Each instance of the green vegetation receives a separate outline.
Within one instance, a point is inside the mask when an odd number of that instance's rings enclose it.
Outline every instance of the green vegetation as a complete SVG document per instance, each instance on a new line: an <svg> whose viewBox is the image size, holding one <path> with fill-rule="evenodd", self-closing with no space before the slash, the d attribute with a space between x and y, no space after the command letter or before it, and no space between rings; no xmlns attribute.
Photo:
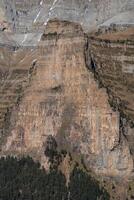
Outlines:
<svg viewBox="0 0 134 200"><path fill-rule="evenodd" d="M70 200L95 200L99 199L108 200L110 199L109 194L103 189L99 187L99 185L98 181L97 181L90 176L88 175L77 167L75 167L71 175L70 180L69 186L70 196Z"/></svg>
<svg viewBox="0 0 134 200"><path fill-rule="evenodd" d="M104 189L100 188L98 182L94 180L88 175L78 168L78 166L74 168L74 169L70 176L70 182L67 188L66 184L66 180L64 175L57 169L51 169L49 173L46 173L45 169L41 167L39 163L34 161L29 157L18 159L14 157L9 157L5 158L3 156L0 160L0 200L97 200L97 198L102 197L103 200L109 200L109 195Z"/></svg>
<svg viewBox="0 0 134 200"><path fill-rule="evenodd" d="M17 158L9 157L5 158L1 158L0 161L0 200L62 200L66 199L67 193L66 183L64 175L59 171L58 170L52 171L51 171L48 175L43 168L41 168L39 163L35 163L30 157L23 158L18 160Z"/></svg>

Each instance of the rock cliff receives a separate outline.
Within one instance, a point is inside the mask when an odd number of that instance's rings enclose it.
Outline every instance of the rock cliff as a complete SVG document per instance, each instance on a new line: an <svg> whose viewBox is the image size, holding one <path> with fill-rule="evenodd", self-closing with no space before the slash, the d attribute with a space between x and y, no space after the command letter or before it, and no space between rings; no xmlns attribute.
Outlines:
<svg viewBox="0 0 134 200"><path fill-rule="evenodd" d="M1 57L1 75L3 78L3 85L1 91L1 97L4 99L1 102L1 128L2 132L1 137L2 142L1 149L1 154L6 155L10 154L17 155L22 155L29 154L35 159L39 160L46 168L49 167L49 160L45 153L48 145L53 147L51 137L56 141L58 151L66 151L71 155L73 160L83 163L87 170L92 169L98 174L109 176L124 177L131 175L133 168L133 158L131 154L128 141L123 133L119 110L113 110L109 103L109 97L105 88L100 88L98 83L95 81L93 73L89 71L86 56L88 53L88 38L84 33L80 25L65 21L52 20L48 23L46 28L37 47L32 49L26 48L22 50L21 49L9 50L9 48L1 49L3 57ZM92 47L92 63L99 54L99 47L102 54L106 44L96 48L99 40L92 39L91 45ZM120 51L120 58L116 55L109 58L115 69L122 55ZM116 80L112 77L111 70L107 75L103 74L100 78L110 76L113 80L113 85ZM8 51L11 58L9 61L4 59ZM14 82L16 86L21 85L21 89L15 91ZM101 56L96 66L100 66L99 65L104 56ZM68 160L64 160L62 166L65 170L65 164ZM122 86L123 90L119 90L122 94L126 88ZM106 70L110 69L111 65L107 65ZM103 61L107 64L106 60L107 56L105 56ZM113 52L113 46L109 49ZM131 48L127 52L132 53ZM117 63L111 60L115 58ZM95 65L93 62L90 66ZM5 99L5 98L7 98L7 105ZM13 97L10 99L12 93Z"/></svg>
<svg viewBox="0 0 134 200"><path fill-rule="evenodd" d="M92 71L94 71L95 77L99 82L100 86L106 87L109 98L109 102L115 112L117 109L120 113L120 122L124 136L126 137L129 143L130 147L131 153L134 154L133 144L134 122L134 104L133 106L134 100L133 90L134 82L134 28L128 28L123 31L118 31L114 30L106 33L98 34L96 36L90 37L89 42L90 44L89 53L91 56L91 66L89 66L90 70L92 67Z"/></svg>
<svg viewBox="0 0 134 200"><path fill-rule="evenodd" d="M5 155L21 156L30 155L34 160L38 160L46 169L57 168L61 170L65 176L68 185L71 172L75 165L79 165L86 174L90 174L98 178L111 195L111 200L134 200L133 168L134 154L134 52L134 0L102 0L100 4L100 0L66 0L48 0L25 0L21 1L17 0L2 0L0 3L0 156Z"/></svg>

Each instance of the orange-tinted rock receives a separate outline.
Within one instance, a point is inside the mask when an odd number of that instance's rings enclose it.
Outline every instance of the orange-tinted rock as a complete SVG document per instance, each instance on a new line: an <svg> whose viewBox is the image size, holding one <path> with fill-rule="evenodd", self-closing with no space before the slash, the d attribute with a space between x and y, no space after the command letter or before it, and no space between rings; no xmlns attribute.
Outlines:
<svg viewBox="0 0 134 200"><path fill-rule="evenodd" d="M92 58L92 62L94 62L95 67L94 71L97 78L103 87L107 88L109 96L109 101L114 110L119 110L122 121L121 123L123 128L123 133L126 137L129 143L131 153L134 155L134 98L134 43L134 28L130 27L132 28L127 28L123 31L114 31L101 34L91 37L89 41L90 43L90 47L89 51Z"/></svg>
<svg viewBox="0 0 134 200"><path fill-rule="evenodd" d="M14 107L10 120L11 125L9 134L6 142L2 147L2 154L14 153L15 154L28 154L41 161L44 166L48 167L48 159L44 156L45 144L48 136L52 135L56 140L59 149L64 149L75 155L82 157L87 168L93 168L95 172L107 175L118 176L129 175L133 168L133 163L128 144L125 138L120 142L119 119L119 113L113 111L108 102L108 96L105 89L100 89L97 84L92 73L86 68L84 49L87 41L81 27L74 23L55 21L50 21L39 45L38 49L33 50L32 54L26 50L30 57L24 56L27 58L22 65L31 66L31 58L36 61L36 68L32 74L27 88L24 89L24 92L18 107ZM18 63L18 68L21 67L22 63Z"/></svg>

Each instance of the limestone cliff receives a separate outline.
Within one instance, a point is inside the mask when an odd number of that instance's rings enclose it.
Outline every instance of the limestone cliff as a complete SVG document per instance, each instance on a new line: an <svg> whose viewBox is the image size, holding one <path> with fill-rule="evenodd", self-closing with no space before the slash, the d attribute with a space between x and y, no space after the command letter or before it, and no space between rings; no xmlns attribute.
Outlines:
<svg viewBox="0 0 134 200"><path fill-rule="evenodd" d="M134 154L133 142L134 142L134 103L134 93L133 89L134 83L134 28L130 27L122 31L117 31L115 27L113 27L114 29L106 33L96 34L97 36L89 37L89 41L90 45L89 52L91 59L91 65L88 67L94 71L95 78L99 81L100 87L106 87L109 98L109 102L113 109L120 112L120 123L122 132L129 142L131 153Z"/></svg>
<svg viewBox="0 0 134 200"><path fill-rule="evenodd" d="M118 111L113 110L109 103L109 98L105 88L100 88L94 78L93 73L89 71L85 57L87 53L87 46L88 42L87 37L84 33L80 25L70 22L53 20L48 23L37 48L30 49L26 48L21 51L20 49L12 50L10 54L12 57L12 62L7 64L7 59L1 66L1 74L5 76L10 71L11 75L3 79L4 87L1 93L2 97L7 96L8 101L12 102L12 106L10 106L10 115L8 115L8 106L2 111L5 104L5 99L1 105L1 111L6 117L6 112L9 120L5 117L5 121L2 120L1 128L3 132L1 137L4 138L1 147L1 154L5 155L9 154L18 155L30 154L33 158L40 160L43 165L47 168L49 164L48 158L46 157L45 152L49 138L51 137L55 139L59 150L64 150L70 153L74 160L79 160L83 162L88 171L91 167L96 173L111 176L119 176L123 177L130 176L133 169L133 161L128 142L122 132L120 125L120 115ZM8 90L13 87L14 82L9 80L16 80L13 76L15 72L18 79L17 83L21 83L21 78L17 75L22 74L25 81L19 95L18 101L9 100L10 94ZM5 49L6 53L10 50ZM17 91L14 95L19 94ZM17 69L13 70L17 65ZM21 63L19 61L21 57Z"/></svg>

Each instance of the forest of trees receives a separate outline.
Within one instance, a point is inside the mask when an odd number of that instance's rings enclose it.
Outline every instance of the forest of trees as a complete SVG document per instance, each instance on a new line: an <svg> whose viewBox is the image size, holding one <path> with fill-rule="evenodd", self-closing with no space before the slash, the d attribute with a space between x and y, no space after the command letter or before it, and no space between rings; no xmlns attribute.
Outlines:
<svg viewBox="0 0 134 200"><path fill-rule="evenodd" d="M0 200L96 200L98 199L109 200L109 195L104 189L100 189L99 185L97 181L92 179L92 178L77 167L76 166L70 176L70 182L67 188L66 184L66 180L64 175L57 169L53 169L48 173L46 173L45 169L41 168L40 164L33 161L31 157L29 157L18 159L14 157L5 157L7 158L2 157L0 160Z"/></svg>

